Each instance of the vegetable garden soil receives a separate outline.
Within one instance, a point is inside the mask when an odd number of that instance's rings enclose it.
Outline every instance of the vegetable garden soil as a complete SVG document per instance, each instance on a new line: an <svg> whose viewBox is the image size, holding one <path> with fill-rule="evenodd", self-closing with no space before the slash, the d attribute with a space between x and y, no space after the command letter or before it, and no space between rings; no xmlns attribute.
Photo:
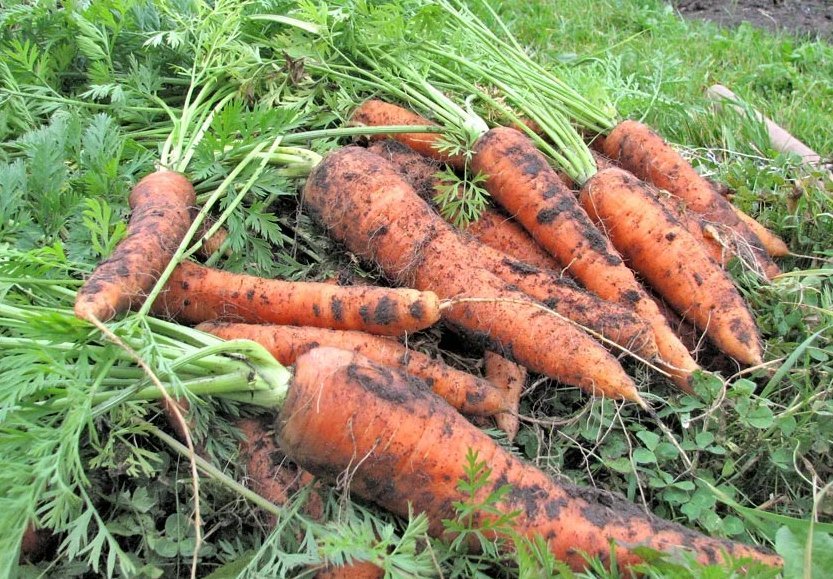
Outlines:
<svg viewBox="0 0 833 579"><path fill-rule="evenodd" d="M696 18L713 21L722 25L733 26L745 21L764 28L794 33L803 36L817 37L833 42L833 2L827 0L676 0L672 2L682 15L689 18Z"/></svg>

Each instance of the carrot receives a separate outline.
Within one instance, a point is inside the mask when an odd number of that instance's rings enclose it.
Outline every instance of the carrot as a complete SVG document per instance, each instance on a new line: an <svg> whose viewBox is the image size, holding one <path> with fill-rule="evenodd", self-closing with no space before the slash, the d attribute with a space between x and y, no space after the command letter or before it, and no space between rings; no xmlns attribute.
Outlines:
<svg viewBox="0 0 833 579"><path fill-rule="evenodd" d="M385 576L385 571L373 563L366 561L357 561L339 566L331 565L317 572L314 579L379 579Z"/></svg>
<svg viewBox="0 0 833 579"><path fill-rule="evenodd" d="M604 142L604 151L611 158L638 177L684 200L690 209L702 215L709 221L723 224L731 229L739 239L734 252L738 255L750 254L762 273L770 279L781 272L766 252L759 238L737 215L728 201L724 198L686 161L659 136L648 127L636 121L624 121L615 127L607 136Z"/></svg>
<svg viewBox="0 0 833 579"><path fill-rule="evenodd" d="M665 210L677 220L706 251L713 260L722 266L726 266L733 256L730 244L724 242L719 232L713 225L706 222L702 216L687 210L683 201L663 191L652 189L653 197L662 205Z"/></svg>
<svg viewBox="0 0 833 579"><path fill-rule="evenodd" d="M553 271L542 270L521 261L516 260L486 244L464 237L463 241L477 256L478 264L521 291L582 326L597 332L620 346L637 352L645 358L652 359L657 356L657 347L650 330L645 321L623 306L602 300L596 296L580 289L572 280L562 277ZM437 183L435 163L404 145L395 141L386 140L375 143L367 149L372 152L379 151L382 157L389 160L410 185L427 201L431 199ZM513 223L512 228L517 228L527 241L521 247L529 247L543 253L550 263L556 263L522 228Z"/></svg>
<svg viewBox="0 0 833 579"><path fill-rule="evenodd" d="M628 173L618 169L608 169L598 173L583 187L580 198L582 206L596 222L602 224L613 243L629 261L678 313L695 323L722 351L744 364L755 365L762 363L763 349L754 320L745 303L729 277L708 255L686 229L657 202L649 187Z"/></svg>
<svg viewBox="0 0 833 579"><path fill-rule="evenodd" d="M731 205L733 210L741 221L747 225L759 238L768 254L773 257L783 257L789 255L790 251L789 248L783 240L765 227L752 217L744 212L735 205Z"/></svg>
<svg viewBox="0 0 833 579"><path fill-rule="evenodd" d="M409 125L422 126L436 124L404 108L378 100L371 99L364 102L354 111L350 118L350 124L361 126ZM371 141L390 138L405 144L422 154L450 165L455 168L462 169L466 163L463 155L449 155L441 151L441 141L444 136L440 133L399 133L397 134L379 134L370 136Z"/></svg>
<svg viewBox="0 0 833 579"><path fill-rule="evenodd" d="M195 203L195 193L191 184L182 174L166 171L158 171L143 178L132 190L129 197L129 204L132 211L126 236L118 245L111 256L99 264L78 292L75 304L75 315L81 319L106 321L134 306L141 304L169 262L190 227L189 207Z"/></svg>
<svg viewBox="0 0 833 579"><path fill-rule="evenodd" d="M510 441L514 440L518 432L519 426L519 410L520 400L527 377L527 372L525 368L493 352L485 351L484 358L486 379L497 387L505 390L510 404L507 412L496 414L495 419L496 426L504 431Z"/></svg>
<svg viewBox="0 0 833 579"><path fill-rule="evenodd" d="M183 262L174 270L165 288L153 305L153 313L191 323L216 320L300 325L346 330L355 329L382 335L397 335L426 328L434 324L439 318L439 300L434 293L399 288L363 287L341 287L323 283L274 280L216 270L190 262Z"/></svg>
<svg viewBox="0 0 833 579"><path fill-rule="evenodd" d="M537 242L567 266L566 270L590 290L602 298L630 308L651 325L660 355L675 385L689 392L691 376L698 367L684 346L674 334L655 304L623 262L620 256L579 205L572 192L564 186L531 140L510 128L494 128L476 141L473 169L487 175L486 187L493 198L512 214L530 232Z"/></svg>
<svg viewBox="0 0 833 579"><path fill-rule="evenodd" d="M515 259L546 269L558 270L562 268L555 259L536 243L522 227L509 217L502 214L496 209L488 208L482 212L479 218L468 225L466 231L484 244L505 253ZM389 139L373 143L368 150L388 160L423 199L432 203L440 181L437 176L440 167L437 162L419 153L406 145L394 140Z"/></svg>
<svg viewBox="0 0 833 579"><path fill-rule="evenodd" d="M227 340L236 339L249 339L261 344L283 365L292 365L299 356L318 346L331 346L357 352L378 363L397 368L426 381L436 393L457 409L466 414L487 416L510 409L505 392L487 381L453 368L418 351L410 350L396 341L359 332L288 326L214 323L201 323L197 328Z"/></svg>
<svg viewBox="0 0 833 579"><path fill-rule="evenodd" d="M202 239L202 243L197 254L206 259L210 257L222 248L229 235L228 230L223 227L219 228L211 237L205 237L209 230L215 225L216 221L213 216L207 215L203 221L195 236L195 239ZM190 213L192 221L199 212L196 207L192 207ZM230 251L226 249L226 254L230 256Z"/></svg>
<svg viewBox="0 0 833 579"><path fill-rule="evenodd" d="M277 432L280 445L291 458L311 472L331 482L349 473L351 493L373 502L403 517L411 510L428 514L430 534L445 537L442 520L455 518L454 503L470 499L456 484L465 477L467 457L471 451L492 470L488 483L476 492L473 500L479 502L505 484L512 488L494 506L502 513L519 512L510 522L512 532L524 537L542 536L553 554L578 571L588 566L580 550L609 563L609 542L615 542L618 568L628 569L642 561L635 547L645 546L664 552L691 551L700 562L715 563L728 555L750 558L775 567L783 565L780 557L761 548L709 537L647 513L620 495L557 481L504 449L428 390L396 371L371 362L357 354L329 348L317 348L298 359L291 387L278 419ZM481 510L471 515L474 526L481 526L496 515Z"/></svg>
<svg viewBox="0 0 833 579"><path fill-rule="evenodd" d="M496 276L476 266L477 258L461 240L461 235L435 213L385 160L359 147L345 147L326 156L310 175L304 188L304 205L333 235L360 257L377 263L389 278L407 286L434 291L444 299L458 298L456 303L443 311L444 319L470 338L481 341L534 371L597 394L643 403L633 383L616 360L597 343L571 324L547 313L524 294L510 289ZM472 298L477 301L464 301L460 298Z"/></svg>

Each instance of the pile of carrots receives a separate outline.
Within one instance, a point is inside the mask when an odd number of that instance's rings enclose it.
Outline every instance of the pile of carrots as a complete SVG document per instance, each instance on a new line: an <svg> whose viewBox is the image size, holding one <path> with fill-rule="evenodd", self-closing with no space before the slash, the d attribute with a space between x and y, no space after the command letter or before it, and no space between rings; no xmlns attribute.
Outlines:
<svg viewBox="0 0 833 579"><path fill-rule="evenodd" d="M643 545L663 551L691 550L702 562L714 562L726 556L747 557L778 567L781 560L763 549L709 538L645 513L620 496L560 483L503 449L461 415L491 417L513 437L518 427L518 403L529 370L596 395L647 406L618 359L624 353L647 363L689 393L698 363L675 330L680 324L660 304L705 333L715 347L742 365L762 363L762 342L753 317L722 265L739 244L716 246L723 230L747 241L748 255L768 277L779 272L770 255L784 251L775 236L749 223L661 139L639 123L624 122L603 141L608 166L574 192L524 134L505 126L491 129L474 144L471 166L485 175L489 195L499 204L463 231L444 221L433 205L438 162L459 169L465 158L441 154L434 134L375 135L370 147L349 146L330 152L310 174L303 191L303 206L328 232L361 259L381 269L394 288L270 280L224 272L189 261L179 263L151 308L155 315L173 318L225 339L253 339L267 348L282 364L296 366L288 397L274 423L247 422L246 433L253 440L274 428L283 452L307 471L332 483L349 470L352 493L404 516L412 508L429 513L432 533L442 535L442 520L454 517L452 503L465 499L456 486L471 449L495 471L494 483L513 487L497 506L504 513L519 511L511 526L517 537L542 536L556 556L578 570L586 566L581 550L608 561L610 541L616 542L618 565L628 568L641 560L634 548ZM142 181L131 196L132 216L126 239L90 277L77 296L76 315L99 323L140 304L168 264L185 233L194 196L184 175L158 172ZM486 349L485 378L473 376L407 347L397 339L439 322ZM358 109L352 122L364 125L427 125L429 121L395 105L369 100ZM255 488L265 488L271 470L260 463L252 472Z"/></svg>

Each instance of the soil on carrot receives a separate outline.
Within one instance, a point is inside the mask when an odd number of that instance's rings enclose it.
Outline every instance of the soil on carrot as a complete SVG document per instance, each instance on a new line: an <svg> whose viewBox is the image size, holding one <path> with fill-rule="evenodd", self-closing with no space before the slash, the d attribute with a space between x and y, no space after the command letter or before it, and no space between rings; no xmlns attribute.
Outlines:
<svg viewBox="0 0 833 579"><path fill-rule="evenodd" d="M833 41L833 4L827 0L736 0L729 2L722 0L675 0L673 3L683 16L713 21L722 25L732 26L745 22L772 30L776 30Z"/></svg>

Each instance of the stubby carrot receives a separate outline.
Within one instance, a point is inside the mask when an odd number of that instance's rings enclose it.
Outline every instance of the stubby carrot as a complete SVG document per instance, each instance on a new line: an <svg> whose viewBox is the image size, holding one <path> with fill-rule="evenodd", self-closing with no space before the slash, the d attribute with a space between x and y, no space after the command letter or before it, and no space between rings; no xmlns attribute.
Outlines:
<svg viewBox="0 0 833 579"><path fill-rule="evenodd" d="M649 187L627 172L617 169L608 169L598 173L587 182L581 191L581 204L596 222L602 224L608 236L629 262L675 310L701 328L721 350L744 364L755 365L762 363L763 349L755 322L748 308L729 277L680 223L669 214L656 199Z"/></svg>
<svg viewBox="0 0 833 579"><path fill-rule="evenodd" d="M380 126L412 125L419 126L434 125L436 124L404 108L385 102L371 99L364 102L354 111L350 118L350 124L354 125L375 127ZM465 161L463 155L449 155L441 150L441 141L443 137L441 133L400 133L398 134L378 134L369 136L371 140L386 139L394 139L405 144L424 155L448 164L455 168L460 169L464 167Z"/></svg>
<svg viewBox="0 0 833 579"><path fill-rule="evenodd" d="M493 352L486 351L484 355L485 373L485 378L494 385L505 390L509 404L507 411L496 415L494 419L497 427L504 431L509 441L513 441L517 435L519 428L519 414L520 400L527 377L527 372L525 368Z"/></svg>
<svg viewBox="0 0 833 579"><path fill-rule="evenodd" d="M477 258L461 240L461 234L440 218L384 159L359 147L345 147L326 156L310 175L304 189L304 205L329 231L333 237L343 242L352 252L379 265L389 278L405 285L435 292L443 298L457 300L442 313L445 320L472 339L481 341L534 371L597 394L642 403L634 384L615 359L596 342L571 324L544 311L524 294L510 289L495 275L477 266Z"/></svg>
<svg viewBox="0 0 833 579"><path fill-rule="evenodd" d="M510 409L510 398L506 392L487 381L451 367L420 352L408 349L397 341L360 332L289 326L217 323L211 322L201 324L196 328L225 339L248 339L260 343L283 365L292 365L298 357L316 347L325 346L337 347L359 353L378 363L401 369L426 381L434 391L454 407L466 414L487 416Z"/></svg>
<svg viewBox="0 0 833 579"><path fill-rule="evenodd" d="M530 139L512 129L499 127L489 131L476 142L473 169L487 175L486 186L490 194L532 234L536 241L566 266L566 270L589 290L606 300L618 303L631 309L650 324L662 359L675 384L682 389L690 391L692 373L699 368L684 346L674 334L654 303L622 260L619 254L579 205L572 191L566 188Z"/></svg>
<svg viewBox="0 0 833 579"><path fill-rule="evenodd" d="M435 294L404 288L386 288L369 286L353 287L341 287L324 283L283 281L227 272L199 265L192 262L183 262L174 271L151 310L156 314L191 323L216 320L320 327L347 330L359 330L378 335L398 335L423 329L434 324L440 317L439 300Z"/></svg>
<svg viewBox="0 0 833 579"><path fill-rule="evenodd" d="M619 123L604 139L604 150L607 155L636 176L684 200L690 209L702 215L709 221L723 224L731 229L739 239L734 252L740 256L750 255L760 270L766 277L771 278L779 274L780 270L764 249L760 239L737 215L728 201L715 191L708 181L699 175L688 162L656 133L644 124L630 120Z"/></svg>
<svg viewBox="0 0 833 579"><path fill-rule="evenodd" d="M657 347L649 325L629 309L614 303L603 300L579 288L571 279L561 276L553 270L541 269L528 263L522 258L514 258L487 244L480 244L480 239L460 238L476 256L478 264L496 275L507 283L585 328L595 331L611 341L648 359L654 359L657 355ZM432 199L439 181L436 176L435 163L404 145L395 141L388 140L375 143L368 150L379 154L391 163L420 196L427 201ZM514 238L521 242L511 247L515 253L542 252L545 264L555 264L555 260L547 254L522 228L512 221L509 231L519 229L519 235ZM468 227L468 231L498 213L490 211ZM505 227L499 226L500 230L507 231Z"/></svg>
<svg viewBox="0 0 833 579"><path fill-rule="evenodd" d="M491 437L466 421L425 386L420 387L402 374L340 349L317 348L298 359L292 384L278 419L278 440L288 456L310 471L331 483L349 472L351 494L372 501L403 517L411 510L428 514L430 534L444 535L443 520L455 518L454 503L472 500L456 483L466 477L467 456L473 452L492 469L490 480L474 494L473 501L479 501L505 484L512 487L495 506L501 514L519 511L511 523L512 532L525 537L542 536L552 554L578 571L588 567L582 551L609 563L610 542L615 543L618 570L627 570L642 561L635 547L645 546L667 553L687 550L703 563L716 563L726 556L747 557L778 568L783 564L779 556L757 547L711 538L647 513L620 495L557 481L499 446ZM477 528L496 516L484 510L473 513L471 523Z"/></svg>
<svg viewBox="0 0 833 579"><path fill-rule="evenodd" d="M191 224L189 209L195 202L195 192L190 182L181 174L168 171L158 171L144 177L132 190L129 197L129 204L132 210L126 236L119 244L110 257L100 263L77 293L75 305L75 315L82 319L106 321L134 306L140 305L169 263Z"/></svg>

